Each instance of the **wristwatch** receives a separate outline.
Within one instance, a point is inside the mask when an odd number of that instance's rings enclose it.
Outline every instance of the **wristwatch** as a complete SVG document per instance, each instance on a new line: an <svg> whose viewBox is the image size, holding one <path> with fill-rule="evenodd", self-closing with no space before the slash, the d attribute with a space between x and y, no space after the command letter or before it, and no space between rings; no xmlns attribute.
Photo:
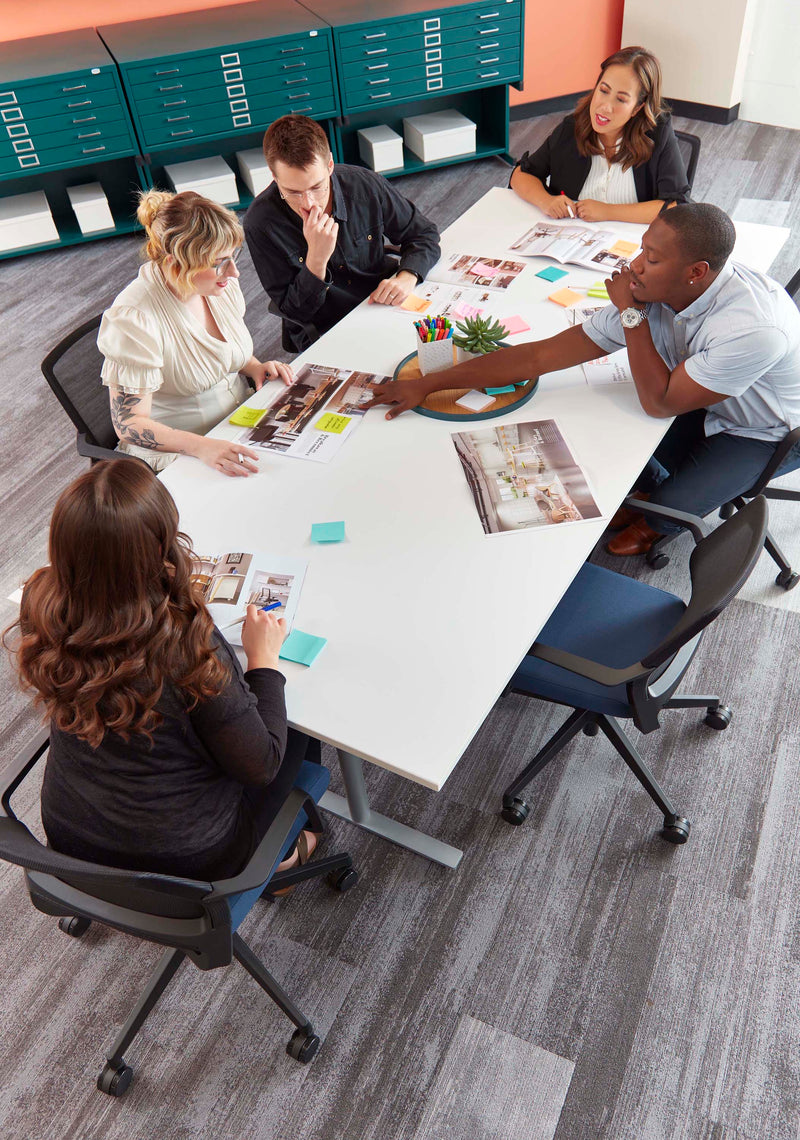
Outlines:
<svg viewBox="0 0 800 1140"><path fill-rule="evenodd" d="M638 327L641 323L647 319L645 310L632 307L621 310L620 317L623 328L628 329L633 329Z"/></svg>

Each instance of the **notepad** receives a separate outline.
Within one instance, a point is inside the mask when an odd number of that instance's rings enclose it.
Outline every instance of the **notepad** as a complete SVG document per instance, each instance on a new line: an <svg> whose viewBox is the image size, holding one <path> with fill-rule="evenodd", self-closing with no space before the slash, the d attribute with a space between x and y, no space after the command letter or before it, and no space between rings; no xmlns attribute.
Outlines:
<svg viewBox="0 0 800 1140"><path fill-rule="evenodd" d="M491 278L497 275L498 271L497 267L490 266L483 262L479 261L473 264L469 271L471 275L483 277Z"/></svg>
<svg viewBox="0 0 800 1140"><path fill-rule="evenodd" d="M606 287L604 281L601 280L593 283L587 290L587 296L592 298L609 300L609 299Z"/></svg>
<svg viewBox="0 0 800 1140"><path fill-rule="evenodd" d="M612 255L628 258L639 249L638 243L620 239L616 241L609 251Z"/></svg>
<svg viewBox="0 0 800 1140"><path fill-rule="evenodd" d="M517 315L502 319L500 323L505 327L507 335L512 335L530 330L530 325L520 316Z"/></svg>
<svg viewBox="0 0 800 1140"><path fill-rule="evenodd" d="M456 404L467 409L475 412L479 412L483 410L491 404L495 402L495 398L481 391L475 390L471 390L455 401Z"/></svg>
<svg viewBox="0 0 800 1140"><path fill-rule="evenodd" d="M567 307L583 299L582 295L568 288L562 288L549 296L547 299L563 307Z"/></svg>
<svg viewBox="0 0 800 1140"><path fill-rule="evenodd" d="M268 409L243 406L235 411L229 418L229 423L233 425L249 428L253 428L257 426L261 420L267 413Z"/></svg>
<svg viewBox="0 0 800 1140"><path fill-rule="evenodd" d="M515 384L497 387L487 387L485 390L487 395L490 395L494 397L502 394L513 393L515 390Z"/></svg>
<svg viewBox="0 0 800 1140"><path fill-rule="evenodd" d="M344 521L333 521L335 522L316 523L312 524L311 531L311 541L315 543L337 543L343 541L345 537L345 525Z"/></svg>
<svg viewBox="0 0 800 1140"><path fill-rule="evenodd" d="M567 275L567 271L559 269L553 266L549 266L536 273L536 276L550 282L554 282Z"/></svg>
<svg viewBox="0 0 800 1140"><path fill-rule="evenodd" d="M314 426L318 430L330 433L341 434L350 422L352 417L334 413L326 413L318 420Z"/></svg>
<svg viewBox="0 0 800 1140"><path fill-rule="evenodd" d="M417 313L423 313L430 307L430 301L413 293L408 295L400 307L402 309Z"/></svg>
<svg viewBox="0 0 800 1140"><path fill-rule="evenodd" d="M282 659L292 661L306 666L310 666L327 643L327 639L303 632L295 628L290 633L284 642L278 655Z"/></svg>

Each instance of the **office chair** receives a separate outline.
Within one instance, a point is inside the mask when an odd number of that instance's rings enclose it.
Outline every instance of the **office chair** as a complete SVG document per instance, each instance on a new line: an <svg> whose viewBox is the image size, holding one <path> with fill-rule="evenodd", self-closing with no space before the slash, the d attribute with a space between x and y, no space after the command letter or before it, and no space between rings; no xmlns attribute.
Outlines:
<svg viewBox="0 0 800 1140"><path fill-rule="evenodd" d="M41 364L41 369L48 384L77 430L77 450L79 455L90 458L93 463L101 459L132 458L116 450L118 439L111 419L108 390L101 384L101 370L103 357L96 345L96 335L102 315L96 315L69 333L54 347Z"/></svg>
<svg viewBox="0 0 800 1140"><path fill-rule="evenodd" d="M690 560L692 590L689 602L644 583L586 562L510 682L509 690L574 708L567 720L502 794L502 819L521 826L530 810L520 792L580 730L591 737L602 731L665 816L661 836L673 844L685 843L690 833L690 820L679 814L618 722L618 718L631 719L642 734L658 729L661 710L672 708L706 708L705 723L714 729L725 730L733 713L716 695L685 695L676 691L699 645L703 631L737 594L758 559L767 527L767 504L758 496L710 534L698 519L689 524L698 541ZM654 516L673 517L678 513L661 507L646 512Z"/></svg>
<svg viewBox="0 0 800 1140"><path fill-rule="evenodd" d="M690 190L692 189L701 147L701 139L696 135L685 131L675 130L675 136L679 144L679 149L686 165L687 179Z"/></svg>
<svg viewBox="0 0 800 1140"><path fill-rule="evenodd" d="M734 499L720 507L719 512L722 519L728 519L749 500L762 495L765 499L800 501L800 491L769 486L772 479L788 473L800 467L800 427L787 433L781 441L772 457L752 486ZM765 533L764 547L780 569L774 583L788 592L800 582L800 574L793 571L790 563L768 529ZM669 557L664 550L678 535L668 534L655 541L645 556L646 563L653 569L661 569L669 563ZM637 509L641 508L640 500L626 500L625 505Z"/></svg>
<svg viewBox="0 0 800 1140"><path fill-rule="evenodd" d="M359 880L349 854L336 854L275 874L274 870L308 820L317 831L323 829L314 805L326 789L330 773L321 765L304 762L294 787L247 865L234 877L214 883L106 867L71 858L41 844L16 817L8 801L48 748L48 733L45 729L32 740L0 777L0 858L24 868L26 885L33 905L45 914L61 916L60 930L79 938L93 921L166 947L136 1005L107 1054L107 1061L96 1083L99 1090L118 1098L128 1089L134 1072L124 1059L125 1052L184 959L189 958L201 971L228 965L234 957L297 1027L287 1046L287 1054L304 1064L311 1060L321 1044L313 1026L235 931L268 884L270 892L325 873L332 888L343 893Z"/></svg>

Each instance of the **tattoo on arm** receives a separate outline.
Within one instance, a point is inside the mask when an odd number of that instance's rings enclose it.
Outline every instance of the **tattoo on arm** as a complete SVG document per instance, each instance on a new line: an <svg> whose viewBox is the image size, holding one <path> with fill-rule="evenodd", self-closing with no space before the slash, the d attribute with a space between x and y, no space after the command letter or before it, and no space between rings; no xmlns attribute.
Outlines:
<svg viewBox="0 0 800 1140"><path fill-rule="evenodd" d="M130 425L129 421L137 415L140 399L137 395L121 393L112 397L111 402L111 412L112 422L121 440L148 450L161 450L161 445L156 441L154 433L150 428L141 432Z"/></svg>

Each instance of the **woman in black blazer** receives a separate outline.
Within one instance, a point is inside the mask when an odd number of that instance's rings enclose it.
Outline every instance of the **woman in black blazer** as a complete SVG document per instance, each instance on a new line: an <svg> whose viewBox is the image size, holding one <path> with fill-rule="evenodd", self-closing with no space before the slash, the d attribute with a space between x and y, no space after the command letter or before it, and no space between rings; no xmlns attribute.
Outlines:
<svg viewBox="0 0 800 1140"><path fill-rule="evenodd" d="M595 89L580 100L573 114L567 116L534 153L526 152L513 172L509 184L522 197L555 219L573 216L588 221L621 221L650 223L666 204L689 200L689 184L668 111L661 100L661 73L657 58L639 46L619 50L604 61Z"/></svg>

